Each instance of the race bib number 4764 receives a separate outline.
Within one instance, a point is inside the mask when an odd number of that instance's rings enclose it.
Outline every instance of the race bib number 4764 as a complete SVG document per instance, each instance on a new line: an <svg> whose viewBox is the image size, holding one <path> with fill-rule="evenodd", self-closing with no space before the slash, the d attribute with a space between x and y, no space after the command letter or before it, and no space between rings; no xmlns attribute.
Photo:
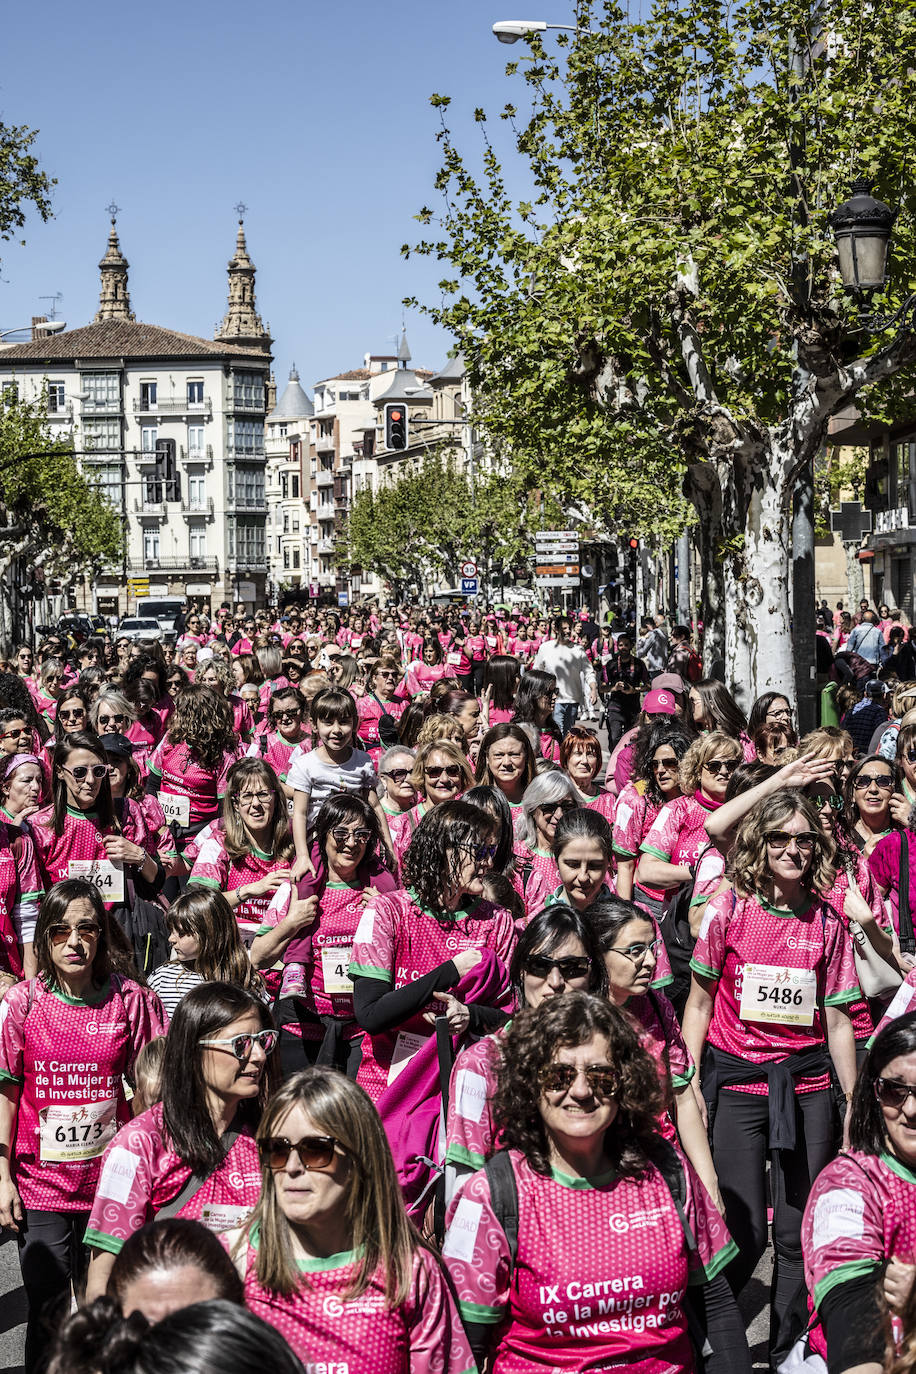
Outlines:
<svg viewBox="0 0 916 1374"><path fill-rule="evenodd" d="M84 878L97 887L104 902L119 903L124 902L124 873L123 864L119 861L96 859L87 860L70 860L68 866L68 878Z"/></svg>

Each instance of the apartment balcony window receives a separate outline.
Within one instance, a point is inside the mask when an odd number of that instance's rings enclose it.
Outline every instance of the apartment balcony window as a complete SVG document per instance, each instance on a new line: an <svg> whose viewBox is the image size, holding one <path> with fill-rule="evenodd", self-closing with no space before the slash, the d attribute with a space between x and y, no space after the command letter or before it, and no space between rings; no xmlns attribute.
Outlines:
<svg viewBox="0 0 916 1374"><path fill-rule="evenodd" d="M236 410L249 410L264 411L265 405L264 377L262 373L244 372L234 372L232 378L232 408Z"/></svg>
<svg viewBox="0 0 916 1374"><path fill-rule="evenodd" d="M140 384L140 398L139 405L141 410L146 411L152 411L157 408L158 386L157 382L146 382Z"/></svg>
<svg viewBox="0 0 916 1374"><path fill-rule="evenodd" d="M118 451L121 447L121 422L118 418L104 419L84 418L81 423L82 445L83 452Z"/></svg>
<svg viewBox="0 0 916 1374"><path fill-rule="evenodd" d="M191 380L187 382L187 402L189 406L199 406L203 404L204 398L204 385L203 380Z"/></svg>
<svg viewBox="0 0 916 1374"><path fill-rule="evenodd" d="M121 408L120 375L116 370L108 372L84 372L80 374L80 391L87 395L81 404L82 414L109 411L119 412Z"/></svg>

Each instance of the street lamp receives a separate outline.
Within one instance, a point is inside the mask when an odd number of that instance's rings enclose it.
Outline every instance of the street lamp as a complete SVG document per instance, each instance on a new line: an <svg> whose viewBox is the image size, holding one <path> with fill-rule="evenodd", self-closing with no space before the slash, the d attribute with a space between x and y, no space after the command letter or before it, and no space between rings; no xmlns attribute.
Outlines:
<svg viewBox="0 0 916 1374"><path fill-rule="evenodd" d="M540 33L550 30L559 30L577 33L589 33L590 31L580 29L576 26L549 24L545 21L537 20L516 20L512 21L499 21L493 24L492 31L501 43L512 44L522 39L526 39L535 33Z"/></svg>
<svg viewBox="0 0 916 1374"><path fill-rule="evenodd" d="M880 289L885 283L887 256L892 227L898 213L871 195L872 182L866 177L858 177L854 183L852 196L829 215L828 222L834 234L838 250L840 271L844 286L855 293Z"/></svg>
<svg viewBox="0 0 916 1374"><path fill-rule="evenodd" d="M34 325L21 326L0 331L0 341L10 334L18 332L23 332L28 329L39 329L47 333L58 333L66 329L66 321L62 320L37 321Z"/></svg>

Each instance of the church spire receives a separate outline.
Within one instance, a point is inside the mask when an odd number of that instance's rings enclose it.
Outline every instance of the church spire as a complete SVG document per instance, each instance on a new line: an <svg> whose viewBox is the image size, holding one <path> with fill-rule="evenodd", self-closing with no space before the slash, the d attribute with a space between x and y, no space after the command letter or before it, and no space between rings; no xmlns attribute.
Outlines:
<svg viewBox="0 0 916 1374"><path fill-rule="evenodd" d="M228 264L228 304L227 311L215 335L216 339L223 342L248 345L265 350L269 349L271 340L257 311L255 295L255 278L256 270L249 256L245 237L243 217L247 207L240 203L235 207L239 217L235 252Z"/></svg>
<svg viewBox="0 0 916 1374"><path fill-rule="evenodd" d="M121 252L116 226L116 218L119 208L113 201L107 208L111 218L111 225L106 253L99 264L101 279L100 300L99 309L94 318L94 324L110 320L132 321L136 318L131 310L128 286L128 262Z"/></svg>

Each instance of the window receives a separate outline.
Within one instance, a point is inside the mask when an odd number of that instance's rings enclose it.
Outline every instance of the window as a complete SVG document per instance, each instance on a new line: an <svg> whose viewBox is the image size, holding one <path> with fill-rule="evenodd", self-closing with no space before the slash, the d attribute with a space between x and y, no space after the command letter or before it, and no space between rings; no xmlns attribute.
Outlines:
<svg viewBox="0 0 916 1374"><path fill-rule="evenodd" d="M285 474L281 474L281 499L285 500L288 499L289 484L288 483L288 475L284 473Z"/></svg>
<svg viewBox="0 0 916 1374"><path fill-rule="evenodd" d="M230 501L237 506L260 510L265 507L264 473L262 469L240 467L229 471L229 491Z"/></svg>
<svg viewBox="0 0 916 1374"><path fill-rule="evenodd" d="M283 565L285 570L290 569L290 551L288 547L284 547L283 552Z"/></svg>
<svg viewBox="0 0 916 1374"><path fill-rule="evenodd" d="M141 409L146 410L154 410L157 406L157 382L144 382L140 384L140 397Z"/></svg>
<svg viewBox="0 0 916 1374"><path fill-rule="evenodd" d="M230 417L227 421L227 430L228 446L230 451L239 454L258 454L263 453L264 443L264 427L263 422L240 420Z"/></svg>
<svg viewBox="0 0 916 1374"><path fill-rule="evenodd" d="M154 564L158 564L160 556L160 536L158 530L146 530L144 533L143 546L144 544L144 561L146 565Z"/></svg>
<svg viewBox="0 0 916 1374"><path fill-rule="evenodd" d="M205 558L207 553L206 536L206 527L202 524L192 524L189 529L189 554L192 559Z"/></svg>
<svg viewBox="0 0 916 1374"><path fill-rule="evenodd" d="M293 549L293 569L300 569L300 549L297 547Z"/></svg>
<svg viewBox="0 0 916 1374"><path fill-rule="evenodd" d="M265 557L265 531L263 522L241 519L231 519L227 522L228 533L229 556L241 563L248 561L262 562Z"/></svg>
<svg viewBox="0 0 916 1374"><path fill-rule="evenodd" d="M156 425L143 425L141 428L141 449L144 454L154 453L156 449L158 431Z"/></svg>
<svg viewBox="0 0 916 1374"><path fill-rule="evenodd" d="M298 499L300 495L300 480L298 474L292 474L290 479L291 485L291 497L294 499Z"/></svg>
<svg viewBox="0 0 916 1374"><path fill-rule="evenodd" d="M190 509L205 509L206 502L205 485L205 477L201 474L188 474L188 500Z"/></svg>
<svg viewBox="0 0 916 1374"><path fill-rule="evenodd" d="M121 445L121 424L118 418L106 419L84 418L82 422L82 430L83 448L85 452L111 450L119 450Z"/></svg>
<svg viewBox="0 0 916 1374"><path fill-rule="evenodd" d="M150 475L143 475L143 505L144 509L152 508L162 503L163 499L163 487L158 472Z"/></svg>
<svg viewBox="0 0 916 1374"><path fill-rule="evenodd" d="M278 428L278 432L280 437L285 437L287 434L287 428L288 428L286 424L281 424Z"/></svg>
<svg viewBox="0 0 916 1374"><path fill-rule="evenodd" d="M251 372L234 372L233 377L233 403L236 408L251 409L264 409L265 404L264 381L263 374Z"/></svg>
<svg viewBox="0 0 916 1374"><path fill-rule="evenodd" d="M120 374L114 370L107 372L82 372L80 379L82 392L87 395L83 405L84 410L120 410Z"/></svg>
<svg viewBox="0 0 916 1374"><path fill-rule="evenodd" d="M47 402L49 414L55 414L64 411L66 404L65 382L52 382L48 384L47 392L48 398Z"/></svg>
<svg viewBox="0 0 916 1374"><path fill-rule="evenodd" d="M116 509L120 509L122 504L122 471L120 463L108 463L95 466L91 469L90 482L98 491L104 500Z"/></svg>
<svg viewBox="0 0 916 1374"><path fill-rule="evenodd" d="M290 530L290 517L288 511L284 511L283 518L283 530L284 534L288 534Z"/></svg>
<svg viewBox="0 0 916 1374"><path fill-rule="evenodd" d="M300 528L300 523L298 517L294 514L292 518L291 528L293 533L298 533Z"/></svg>
<svg viewBox="0 0 916 1374"><path fill-rule="evenodd" d="M6 382L2 384L2 392L0 392L0 398L4 407L17 405L19 398L18 384L11 382Z"/></svg>
<svg viewBox="0 0 916 1374"><path fill-rule="evenodd" d="M189 454L202 454L204 449L204 426L196 424L187 426L187 444Z"/></svg>
<svg viewBox="0 0 916 1374"><path fill-rule="evenodd" d="M187 381L187 401L189 405L199 405L203 403L204 399L204 384L202 380Z"/></svg>

